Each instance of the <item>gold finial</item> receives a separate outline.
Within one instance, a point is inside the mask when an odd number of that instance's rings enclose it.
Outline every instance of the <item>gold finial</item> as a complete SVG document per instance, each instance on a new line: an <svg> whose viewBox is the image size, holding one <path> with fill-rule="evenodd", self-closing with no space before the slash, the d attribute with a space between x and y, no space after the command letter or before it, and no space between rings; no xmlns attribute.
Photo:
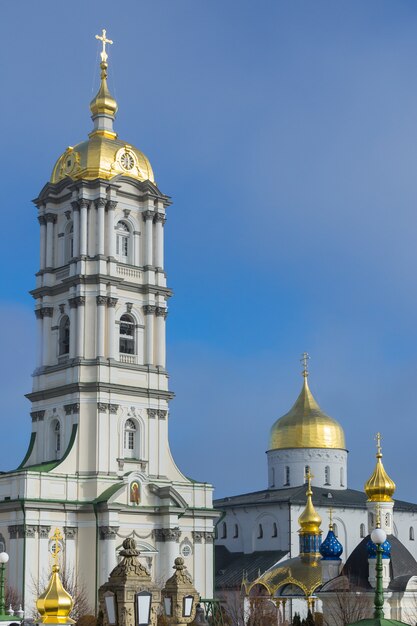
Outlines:
<svg viewBox="0 0 417 626"><path fill-rule="evenodd" d="M380 502L391 502L396 488L394 481L390 478L385 470L382 460L381 434L378 432L375 437L377 451L376 456L377 462L373 473L366 483L364 489L369 501Z"/></svg>
<svg viewBox="0 0 417 626"><path fill-rule="evenodd" d="M310 467L307 467L306 474L307 486L307 490L306 495L312 495L311 482L314 477L311 471Z"/></svg>
<svg viewBox="0 0 417 626"><path fill-rule="evenodd" d="M307 488L306 492L307 500L305 508L299 517L298 520L300 527L299 534L313 534L317 535L321 533L320 526L321 522L321 518L315 509L312 500L313 493L311 487L311 481L313 477L310 468L307 468L306 474L307 484Z"/></svg>
<svg viewBox="0 0 417 626"><path fill-rule="evenodd" d="M333 509L331 506L328 510L329 516L329 529L332 530L333 530Z"/></svg>
<svg viewBox="0 0 417 626"><path fill-rule="evenodd" d="M102 35L95 35L96 39L101 41L102 43L101 59L103 63L107 63L108 55L106 51L106 44L108 44L112 45L113 41L109 39L107 39L106 34L106 29L102 29Z"/></svg>
<svg viewBox="0 0 417 626"><path fill-rule="evenodd" d="M304 378L308 378L309 373L308 368L308 362L310 359L310 357L308 353L306 352L304 352L300 360L301 364L302 362L303 368L302 374Z"/></svg>
<svg viewBox="0 0 417 626"><path fill-rule="evenodd" d="M59 554L61 551L61 546L60 541L64 538L57 527L54 534L51 538L54 563L52 567L52 573L47 588L39 597L36 603L37 610L41 616L40 622L46 624L74 624L75 622L69 616L73 606L73 601L71 596L63 587L59 574Z"/></svg>

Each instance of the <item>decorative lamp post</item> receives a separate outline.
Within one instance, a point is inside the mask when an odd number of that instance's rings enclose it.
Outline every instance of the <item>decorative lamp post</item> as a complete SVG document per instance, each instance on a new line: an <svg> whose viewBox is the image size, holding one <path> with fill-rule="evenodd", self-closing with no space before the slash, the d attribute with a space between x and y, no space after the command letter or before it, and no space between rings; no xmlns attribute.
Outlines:
<svg viewBox="0 0 417 626"><path fill-rule="evenodd" d="M5 615L5 570L6 564L9 560L9 555L5 552L1 552L0 555L0 615Z"/></svg>
<svg viewBox="0 0 417 626"><path fill-rule="evenodd" d="M382 557L383 551L382 544L386 541L387 537L384 530L377 526L371 533L371 540L376 546L376 583L374 601L374 619L384 619L384 613L383 608L384 604L383 583L383 568Z"/></svg>
<svg viewBox="0 0 417 626"><path fill-rule="evenodd" d="M167 580L166 584L162 592L164 611L168 624L174 624L178 626L184 626L190 623L194 620L196 612L196 607L199 600L199 595L195 589L191 577L187 571L182 557L177 557L174 562L174 568L175 572L173 576Z"/></svg>

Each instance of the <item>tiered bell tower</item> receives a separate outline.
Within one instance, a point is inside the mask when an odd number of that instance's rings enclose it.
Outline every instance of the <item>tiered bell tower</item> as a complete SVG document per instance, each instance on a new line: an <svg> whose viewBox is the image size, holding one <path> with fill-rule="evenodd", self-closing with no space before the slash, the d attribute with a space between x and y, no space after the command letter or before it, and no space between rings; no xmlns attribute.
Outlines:
<svg viewBox="0 0 417 626"><path fill-rule="evenodd" d="M139 150L118 139L113 127L117 106L107 87L107 54L105 46L112 42L103 34L101 60L101 87L90 106L94 125L88 141L68 148L55 165L51 179L34 202L38 208L41 248L37 285L33 293L39 338L37 364L32 393L27 396L32 403L33 434L30 451L22 466L26 467L67 458L66 469L79 475L123 472L133 464L153 475L167 475L169 461L163 453L167 443L167 427L168 401L171 397L165 365L165 329L168 299L171 293L166 284L163 255L164 226L169 199L157 189L149 161Z"/></svg>
<svg viewBox="0 0 417 626"><path fill-rule="evenodd" d="M181 555L202 597L213 597L213 522L218 516L212 505L212 486L184 477L173 460L168 441L169 402L173 394L168 389L165 334L167 303L172 291L167 287L164 266L164 227L170 199L158 189L150 162L140 150L118 138L113 126L118 105L107 87L108 56L105 46L112 43L104 33L98 37L102 43L100 89L90 105L93 124L88 140L67 148L55 164L50 180L35 201L40 228L40 265L33 293L37 321L38 345L32 392L27 396L31 403L32 432L27 452L18 470L0 474L0 539L10 555L9 584L22 593L26 610L30 612L36 581L45 579L51 528L59 528L65 542L65 566L84 584L93 610L98 587L105 582L116 563L117 553L126 538L134 537L144 565L154 580L164 581L170 576L175 558Z"/></svg>

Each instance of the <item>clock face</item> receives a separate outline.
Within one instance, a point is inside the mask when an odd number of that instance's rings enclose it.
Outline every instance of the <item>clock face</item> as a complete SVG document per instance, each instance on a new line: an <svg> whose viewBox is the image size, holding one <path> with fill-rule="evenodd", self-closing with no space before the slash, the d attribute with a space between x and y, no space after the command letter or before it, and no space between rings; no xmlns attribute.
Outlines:
<svg viewBox="0 0 417 626"><path fill-rule="evenodd" d="M133 169L135 162L133 157L131 153L127 151L126 151L121 155L120 160L121 166L126 170L128 171Z"/></svg>

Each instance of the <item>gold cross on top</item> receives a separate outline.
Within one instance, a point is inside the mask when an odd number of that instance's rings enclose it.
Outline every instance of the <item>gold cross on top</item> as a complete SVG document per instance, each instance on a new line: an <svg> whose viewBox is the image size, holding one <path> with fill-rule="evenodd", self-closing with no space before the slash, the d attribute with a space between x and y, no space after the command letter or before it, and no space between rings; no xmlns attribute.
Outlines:
<svg viewBox="0 0 417 626"><path fill-rule="evenodd" d="M53 557L55 566L58 566L59 554L61 550L61 546L60 541L62 541L63 537L61 533L57 527L51 539L53 543L52 548Z"/></svg>
<svg viewBox="0 0 417 626"><path fill-rule="evenodd" d="M95 37L96 39L101 41L102 42L102 46L101 57L102 62L106 62L108 57L106 50L106 44L113 44L113 40L107 39L106 34L106 29L102 29L102 35L96 35Z"/></svg>
<svg viewBox="0 0 417 626"><path fill-rule="evenodd" d="M331 506L328 510L329 518L329 528L332 529L333 527L333 509Z"/></svg>
<svg viewBox="0 0 417 626"><path fill-rule="evenodd" d="M308 369L308 360L310 360L310 357L308 353L306 352L304 352L300 360L301 364L302 362L303 368L302 374L304 378L307 378L309 374Z"/></svg>
<svg viewBox="0 0 417 626"><path fill-rule="evenodd" d="M378 432L375 437L377 444L377 454L380 455L382 450L381 441L382 437L380 433Z"/></svg>

